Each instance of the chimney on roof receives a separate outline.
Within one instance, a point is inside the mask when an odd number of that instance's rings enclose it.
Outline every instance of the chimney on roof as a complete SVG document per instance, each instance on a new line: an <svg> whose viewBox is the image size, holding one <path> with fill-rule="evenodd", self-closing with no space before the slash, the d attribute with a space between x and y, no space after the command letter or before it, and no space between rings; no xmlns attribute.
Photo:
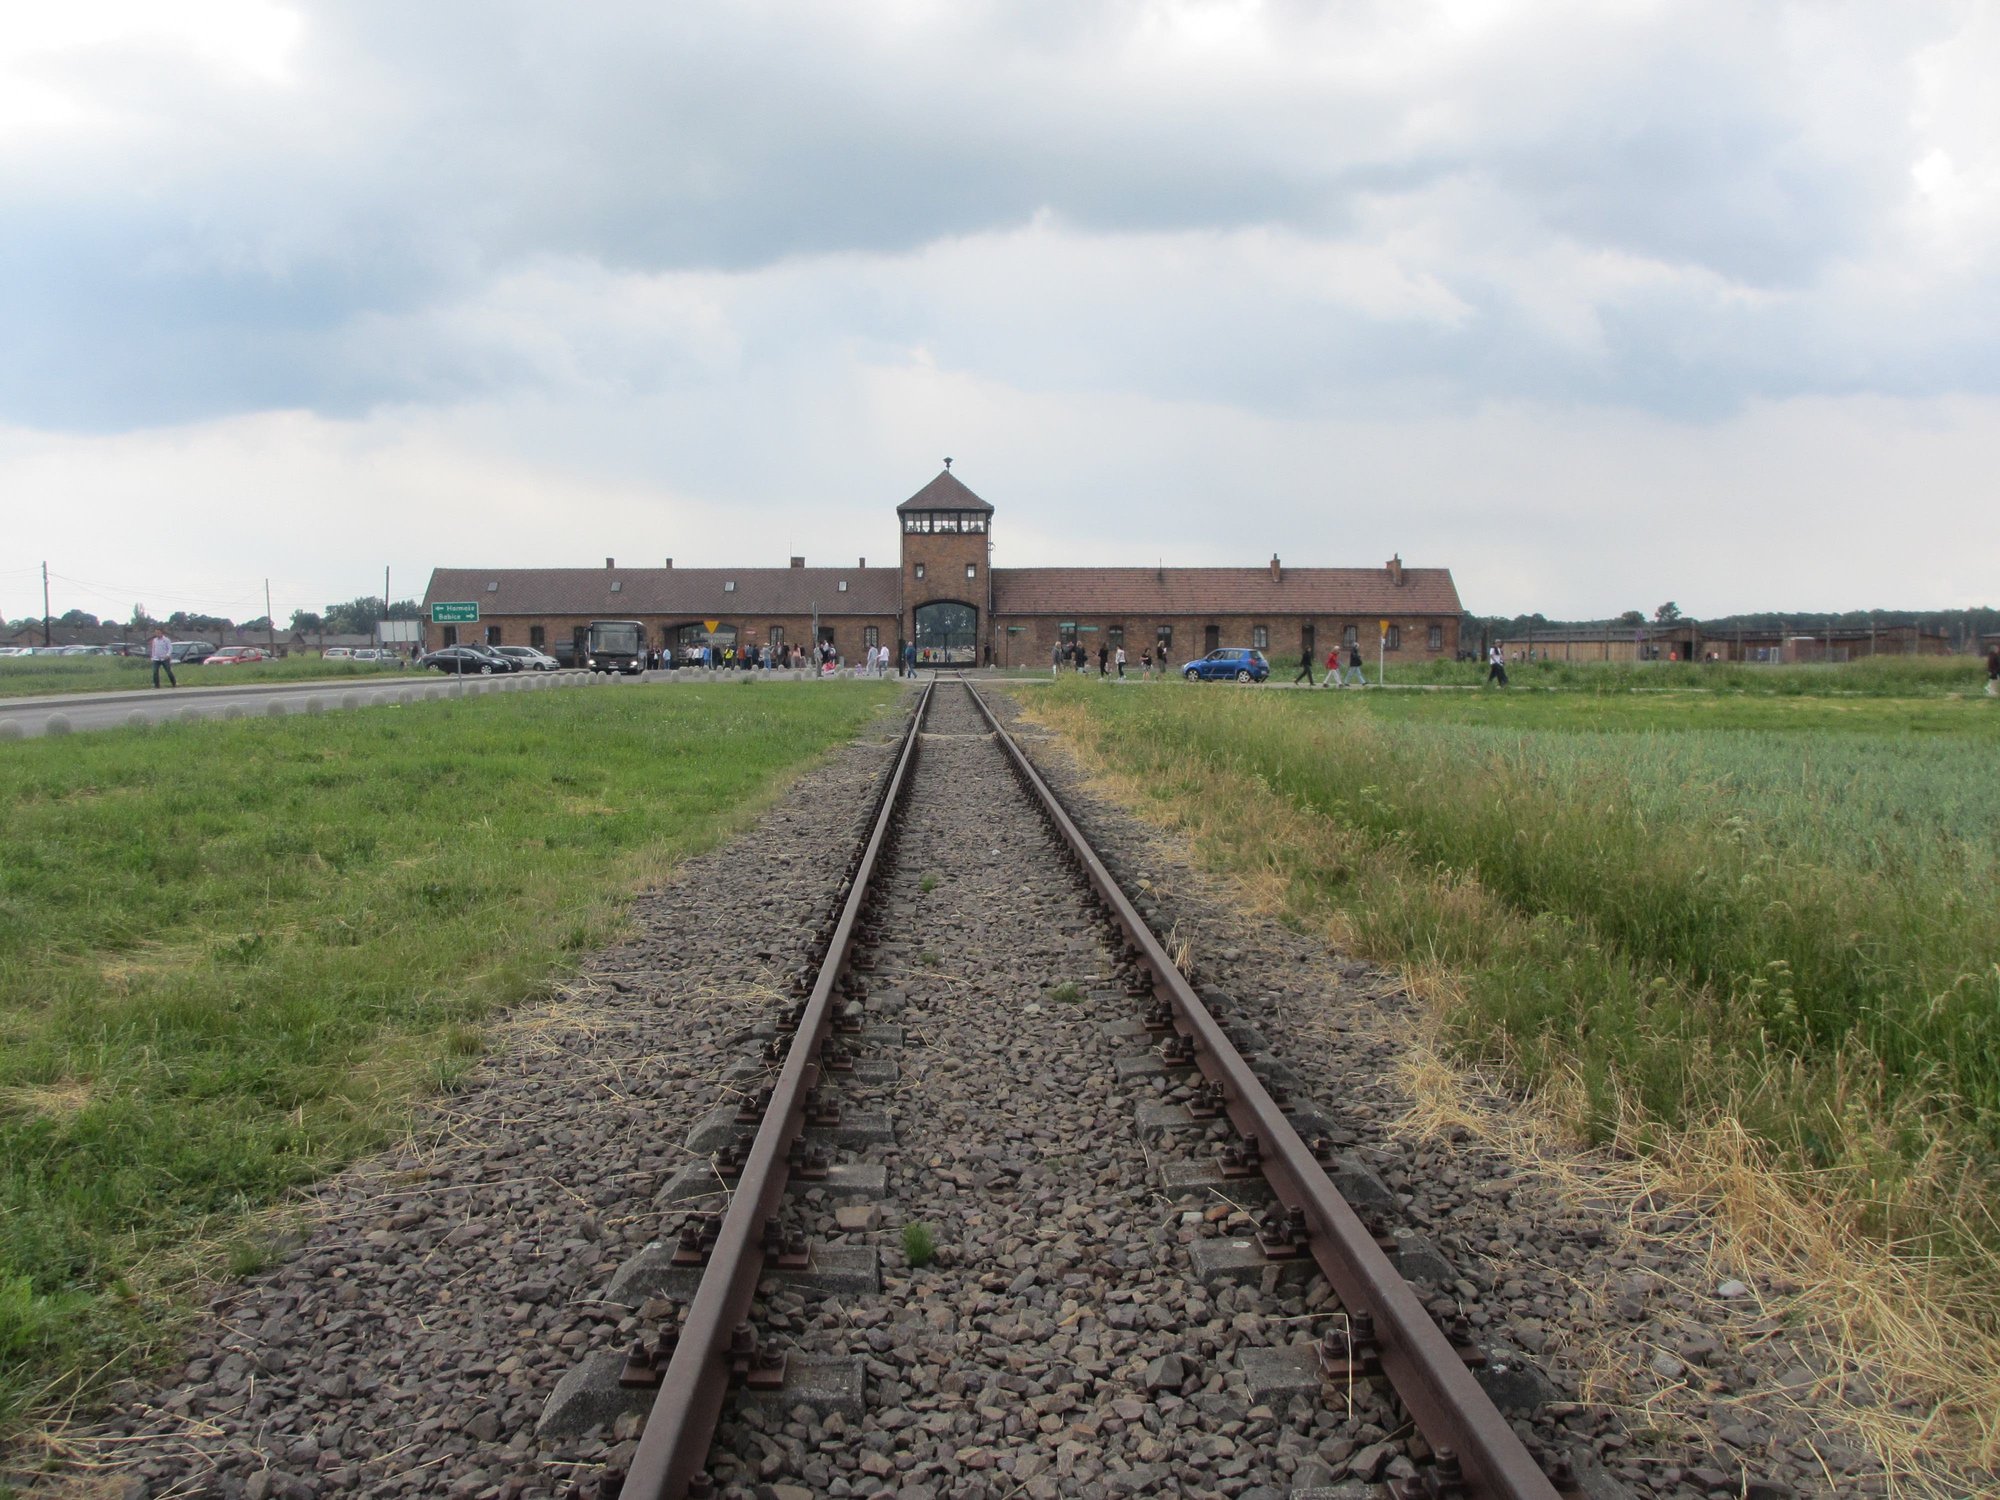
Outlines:
<svg viewBox="0 0 2000 1500"><path fill-rule="evenodd" d="M859 568L864 569L866 568L866 559L864 555L858 559L858 564Z"/></svg>
<svg viewBox="0 0 2000 1500"><path fill-rule="evenodd" d="M671 556L665 558L664 565L667 569L671 569L674 564Z"/></svg>
<svg viewBox="0 0 2000 1500"><path fill-rule="evenodd" d="M1269 565L1272 583L1281 583L1281 566L1279 556L1274 552Z"/></svg>
<svg viewBox="0 0 2000 1500"><path fill-rule="evenodd" d="M790 559L790 566L794 569L803 569L805 565L805 558L802 556L792 556Z"/></svg>
<svg viewBox="0 0 2000 1500"><path fill-rule="evenodd" d="M1385 566L1388 572L1393 585L1399 587L1404 584L1404 570L1399 554L1393 556Z"/></svg>
<svg viewBox="0 0 2000 1500"><path fill-rule="evenodd" d="M605 560L605 566L607 570L615 568L615 559L608 556Z"/></svg>

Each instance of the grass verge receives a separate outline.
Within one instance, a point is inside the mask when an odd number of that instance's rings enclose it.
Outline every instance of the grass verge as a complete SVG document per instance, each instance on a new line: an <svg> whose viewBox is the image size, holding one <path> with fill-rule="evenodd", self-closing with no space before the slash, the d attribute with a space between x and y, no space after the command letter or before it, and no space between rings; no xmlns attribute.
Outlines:
<svg viewBox="0 0 2000 1500"><path fill-rule="evenodd" d="M30 658L0 658L0 698L44 696L65 693L151 690L151 664L144 659L111 657L34 657ZM410 674L396 665L306 656L296 656L226 667L177 663L174 676L181 687L207 687L327 679L392 679Z"/></svg>
<svg viewBox="0 0 2000 1500"><path fill-rule="evenodd" d="M1589 1139L1665 1163L1713 1192L1745 1253L1781 1259L1806 1289L1800 1307L1895 1374L1923 1418L1900 1412L1875 1437L1914 1464L1919 1448L1988 1470L2000 1456L2000 1244L1992 1216L1996 1123L2000 1123L2000 932L1983 892L2000 854L1985 792L2000 719L1984 701L1946 705L1963 718L1936 735L1896 728L1909 714L1885 702L1868 728L1832 735L1786 704L1783 730L1694 728L1674 699L1657 700L1647 722L1606 734L1594 697L1550 695L1534 730L1477 723L1481 699L1441 722L1425 697L1180 690L1116 693L1077 683L1036 694L1032 707L1142 812L1191 834L1203 859L1248 881L1264 902L1351 950L1405 966L1455 1056L1505 1073Z"/></svg>
<svg viewBox="0 0 2000 1500"><path fill-rule="evenodd" d="M0 1423L78 1399L162 1346L193 1277L255 1264L257 1212L398 1133L420 1096L457 1086L483 1049L482 1017L546 993L573 957L606 941L634 891L744 823L800 768L883 711L897 689L872 683L745 693L714 689L513 695L365 710L334 716L172 726L17 743L0 760L0 1106Z"/></svg>

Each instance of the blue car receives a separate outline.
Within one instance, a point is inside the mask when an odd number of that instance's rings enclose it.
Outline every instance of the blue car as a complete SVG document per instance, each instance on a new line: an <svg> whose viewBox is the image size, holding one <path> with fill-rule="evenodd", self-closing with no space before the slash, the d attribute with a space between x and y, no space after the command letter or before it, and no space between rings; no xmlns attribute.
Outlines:
<svg viewBox="0 0 2000 1500"><path fill-rule="evenodd" d="M1244 648L1220 648L1199 659L1185 663L1180 671L1188 681L1207 680L1234 680L1240 682L1264 682L1270 674L1269 664L1260 651Z"/></svg>

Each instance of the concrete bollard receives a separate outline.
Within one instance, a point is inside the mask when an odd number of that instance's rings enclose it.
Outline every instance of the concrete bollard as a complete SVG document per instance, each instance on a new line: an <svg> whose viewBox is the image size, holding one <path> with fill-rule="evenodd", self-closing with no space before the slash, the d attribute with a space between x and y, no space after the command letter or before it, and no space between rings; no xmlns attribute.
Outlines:
<svg viewBox="0 0 2000 1500"><path fill-rule="evenodd" d="M355 709L361 705L361 697L359 693L354 691L349 691L342 694L340 700L340 706L345 709Z"/></svg>
<svg viewBox="0 0 2000 1500"><path fill-rule="evenodd" d="M152 722L151 718L144 712L139 710L133 710L127 717L125 722L129 728L148 728Z"/></svg>
<svg viewBox="0 0 2000 1500"><path fill-rule="evenodd" d="M175 716L180 723L193 724L200 722L203 716L193 707L187 707L180 710Z"/></svg>
<svg viewBox="0 0 2000 1500"><path fill-rule="evenodd" d="M307 699L304 706L304 711L310 715L316 715L323 714L326 710L326 701L323 696L315 695Z"/></svg>
<svg viewBox="0 0 2000 1500"><path fill-rule="evenodd" d="M21 724L11 719L0 720L0 740L19 740L25 738L25 730Z"/></svg>
<svg viewBox="0 0 2000 1500"><path fill-rule="evenodd" d="M245 717L245 710L241 704L230 704L224 709L222 717L227 720L239 720Z"/></svg>
<svg viewBox="0 0 2000 1500"><path fill-rule="evenodd" d="M267 706L265 712L268 717L277 718L282 718L287 716L289 712L288 706L282 698L271 701Z"/></svg>
<svg viewBox="0 0 2000 1500"><path fill-rule="evenodd" d="M60 714L54 714L44 721L43 733L48 736L58 736L71 734L73 725L67 716Z"/></svg>

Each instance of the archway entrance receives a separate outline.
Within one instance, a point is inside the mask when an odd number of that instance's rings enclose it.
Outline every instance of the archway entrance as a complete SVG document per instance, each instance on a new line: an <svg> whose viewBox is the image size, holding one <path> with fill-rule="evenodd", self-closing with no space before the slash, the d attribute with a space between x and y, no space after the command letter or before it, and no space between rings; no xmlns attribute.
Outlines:
<svg viewBox="0 0 2000 1500"><path fill-rule="evenodd" d="M972 605L950 601L935 601L917 607L914 614L914 640L918 663L929 665L977 665L978 612Z"/></svg>

